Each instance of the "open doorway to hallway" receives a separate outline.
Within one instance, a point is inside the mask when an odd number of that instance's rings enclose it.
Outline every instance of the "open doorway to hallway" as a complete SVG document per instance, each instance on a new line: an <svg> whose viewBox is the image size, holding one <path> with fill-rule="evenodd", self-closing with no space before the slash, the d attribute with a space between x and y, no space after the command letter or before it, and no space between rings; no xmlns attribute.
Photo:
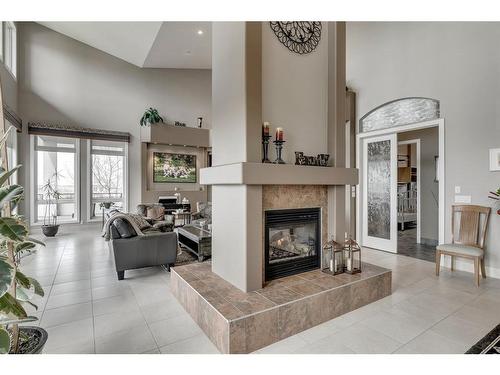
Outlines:
<svg viewBox="0 0 500 375"><path fill-rule="evenodd" d="M363 246L435 262L435 246L441 241L444 234L444 210L438 203L444 200L444 160L440 160L439 155L444 155L444 120L438 119L434 121L429 121L358 134L359 147L358 156L360 171L360 183L358 187L358 237Z"/></svg>
<svg viewBox="0 0 500 375"><path fill-rule="evenodd" d="M397 252L403 255L434 262L435 258L435 247L438 243L439 221L439 184L436 165L439 153L439 134L437 126L428 128L399 133L397 134L398 144L397 213L398 230L397 237Z"/></svg>

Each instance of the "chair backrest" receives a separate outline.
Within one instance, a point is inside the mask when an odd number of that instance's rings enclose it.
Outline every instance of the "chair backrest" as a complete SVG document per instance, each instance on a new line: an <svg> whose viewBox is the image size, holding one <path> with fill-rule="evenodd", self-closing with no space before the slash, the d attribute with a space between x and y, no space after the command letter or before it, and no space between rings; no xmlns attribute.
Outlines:
<svg viewBox="0 0 500 375"><path fill-rule="evenodd" d="M452 242L469 246L474 246L483 249L484 246L491 208L477 205L452 205ZM456 228L455 225L459 225Z"/></svg>

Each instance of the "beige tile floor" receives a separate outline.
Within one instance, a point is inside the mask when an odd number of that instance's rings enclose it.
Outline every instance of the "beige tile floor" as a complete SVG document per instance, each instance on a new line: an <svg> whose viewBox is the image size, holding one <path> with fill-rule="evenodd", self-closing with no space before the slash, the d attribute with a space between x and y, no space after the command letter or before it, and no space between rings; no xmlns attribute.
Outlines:
<svg viewBox="0 0 500 375"><path fill-rule="evenodd" d="M22 267L25 272L36 277L45 288L46 296L38 301L39 311L29 311L40 318L39 324L49 332L49 338L44 353L217 353L217 350L175 299L169 289L169 274L159 267L126 272L126 279L118 282L115 274L113 257L103 239L99 237L99 226L63 226L58 237L45 239L47 247L23 259ZM434 277L434 263L398 255L365 249L363 253L364 260L393 270L393 295L262 349L257 353L463 353L491 329L500 322L500 280L489 278L484 280L480 288L475 287L470 274L443 270L440 278Z"/></svg>

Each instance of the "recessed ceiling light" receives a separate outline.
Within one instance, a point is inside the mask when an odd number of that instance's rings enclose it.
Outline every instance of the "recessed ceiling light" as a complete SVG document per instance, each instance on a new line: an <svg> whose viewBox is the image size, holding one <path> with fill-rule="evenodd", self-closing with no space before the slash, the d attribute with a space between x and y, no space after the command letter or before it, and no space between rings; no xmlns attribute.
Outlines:
<svg viewBox="0 0 500 375"><path fill-rule="evenodd" d="M199 35L203 35L204 34L203 30L198 30L197 33Z"/></svg>

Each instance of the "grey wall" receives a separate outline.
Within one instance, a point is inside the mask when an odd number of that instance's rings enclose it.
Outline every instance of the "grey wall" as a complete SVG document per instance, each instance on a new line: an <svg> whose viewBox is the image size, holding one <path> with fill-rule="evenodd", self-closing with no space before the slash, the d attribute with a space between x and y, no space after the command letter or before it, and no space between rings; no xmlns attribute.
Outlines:
<svg viewBox="0 0 500 375"><path fill-rule="evenodd" d="M500 23L449 22L443 23L376 23L355 22L347 24L347 83L357 94L357 119L378 105L393 99L410 96L424 96L441 100L441 115L445 120L445 184L446 240L450 239L450 214L454 196L454 186L461 186L462 194L471 195L472 203L491 206L491 201L487 199L487 192L500 184L500 172L489 172L489 149L500 147L499 101L500 95L500 50L497 45L500 38ZM490 275L500 276L500 216L493 214L491 220L487 243L486 266L490 268ZM464 264L464 268L471 269L471 264Z"/></svg>
<svg viewBox="0 0 500 375"><path fill-rule="evenodd" d="M398 134L398 141L420 139L420 191L416 194L420 194L421 204L421 237L424 239L438 241L438 218L439 214L438 209L439 183L434 181L435 175L435 158L438 154L438 129L435 127L414 131L406 132ZM412 165L414 160L417 158L412 156Z"/></svg>
<svg viewBox="0 0 500 375"><path fill-rule="evenodd" d="M2 96L3 102L15 111L17 111L18 103L17 97L18 95L18 89L17 80L13 76L6 68L4 64L0 60L0 79L2 91Z"/></svg>
<svg viewBox="0 0 500 375"><path fill-rule="evenodd" d="M320 153L327 153L327 111L328 89L328 30L324 22L321 39L316 49L310 54L300 55L290 51L280 42L271 29L268 22L262 22L262 120L271 122L271 135L274 135L276 127L283 127L286 142L283 151L283 160L288 163L295 163L294 151L303 151L306 155L315 156ZM275 149L271 143L270 152L271 162L276 158Z"/></svg>
<svg viewBox="0 0 500 375"><path fill-rule="evenodd" d="M19 102L23 122L40 121L63 122L88 127L131 132L132 137L129 147L129 179L130 183L129 196L130 207L134 207L141 199L140 128L138 122L145 109L151 106L157 108L168 124L176 120L186 122L188 126L196 126L196 117L203 117L205 126L210 127L211 121L211 70L142 69L44 27L35 23L19 23L19 56L20 62L19 77L20 81ZM27 137L24 138L24 160L29 162ZM30 171L25 167L26 182Z"/></svg>

